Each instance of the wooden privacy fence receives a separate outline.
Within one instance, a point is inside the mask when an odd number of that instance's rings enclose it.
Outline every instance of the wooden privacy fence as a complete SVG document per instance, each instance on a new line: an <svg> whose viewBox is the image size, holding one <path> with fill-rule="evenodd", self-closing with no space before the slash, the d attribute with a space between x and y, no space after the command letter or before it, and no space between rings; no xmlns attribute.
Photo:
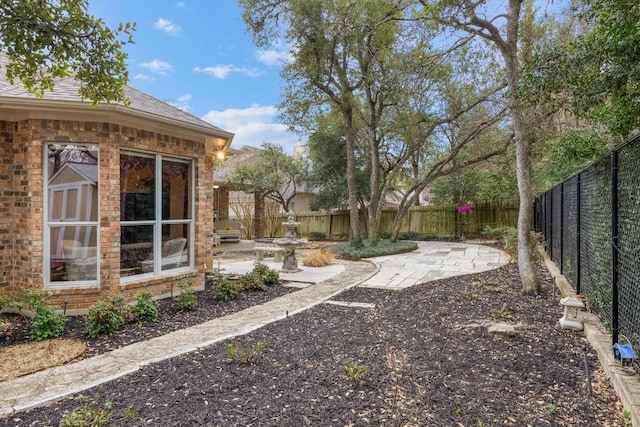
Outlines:
<svg viewBox="0 0 640 427"><path fill-rule="evenodd" d="M457 206L418 206L410 208L409 212L402 222L400 233L414 233L431 236L435 238L453 238L461 236L468 237L480 237L485 225L492 228L507 227L515 227L517 223L518 211L518 201L495 201L472 204L473 211L472 215L462 215L457 213ZM315 212L295 212L295 220L300 223L297 231L305 237L322 236L333 239L348 237L350 229L350 220L349 211ZM384 234L392 232L394 220L397 214L397 208L388 208L383 210L379 232ZM360 227L363 235L366 231L366 217L360 212ZM276 235L280 236L284 235L283 227L278 227ZM281 223L287 221L287 216L283 214Z"/></svg>

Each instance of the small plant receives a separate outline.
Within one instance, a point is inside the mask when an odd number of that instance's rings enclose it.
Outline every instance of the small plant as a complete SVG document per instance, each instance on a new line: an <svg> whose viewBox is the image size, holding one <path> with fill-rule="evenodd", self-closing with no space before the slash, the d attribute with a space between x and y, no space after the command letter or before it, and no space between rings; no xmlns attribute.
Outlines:
<svg viewBox="0 0 640 427"><path fill-rule="evenodd" d="M242 365L251 365L266 348L266 344L263 342L259 342L253 345L240 345L236 346L230 343L225 346L225 350L227 362L237 362Z"/></svg>
<svg viewBox="0 0 640 427"><path fill-rule="evenodd" d="M191 282L178 284L181 290L180 294L176 296L175 301L180 311L194 311L197 307L197 297L194 291L191 286Z"/></svg>
<svg viewBox="0 0 640 427"><path fill-rule="evenodd" d="M461 416L463 412L462 408L458 407L456 407L454 411L455 415L457 416Z"/></svg>
<svg viewBox="0 0 640 427"><path fill-rule="evenodd" d="M276 270L270 269L265 276L263 280L266 286L276 285L280 283L280 278L279 274Z"/></svg>
<svg viewBox="0 0 640 427"><path fill-rule="evenodd" d="M270 270L270 268L266 264L259 262L255 262L253 267L252 272L262 278L264 278L266 275Z"/></svg>
<svg viewBox="0 0 640 427"><path fill-rule="evenodd" d="M323 267L332 264L334 256L332 252L327 249L323 248L312 252L306 257L302 261L303 265L313 267Z"/></svg>
<svg viewBox="0 0 640 427"><path fill-rule="evenodd" d="M59 337L64 331L68 319L61 313L55 312L52 308L47 305L46 301L50 298L50 294L40 290L32 288L25 289L25 297L27 303L36 314L31 321L30 338L35 341L41 341L46 339Z"/></svg>
<svg viewBox="0 0 640 427"><path fill-rule="evenodd" d="M46 339L59 337L64 331L68 319L61 313L57 313L52 308L47 307L38 309L35 316L31 321L30 338L35 341L41 341Z"/></svg>
<svg viewBox="0 0 640 427"><path fill-rule="evenodd" d="M214 288L215 298L220 301L228 301L232 300L236 298L238 292L236 286L234 282L225 277L220 277L217 282Z"/></svg>
<svg viewBox="0 0 640 427"><path fill-rule="evenodd" d="M3 296L0 295L0 324L2 324L6 322L6 320L2 315L1 313L3 308L8 305L9 301L7 297Z"/></svg>
<svg viewBox="0 0 640 427"><path fill-rule="evenodd" d="M463 297L470 301L474 301L478 299L478 295L470 291L465 289L466 290L461 290L460 293Z"/></svg>
<svg viewBox="0 0 640 427"><path fill-rule="evenodd" d="M280 281L279 273L275 270L270 268L264 263L256 262L251 273L260 278L263 285L271 285L278 284ZM255 288L248 288L251 289L258 289L263 290L264 286L260 287Z"/></svg>
<svg viewBox="0 0 640 427"><path fill-rule="evenodd" d="M138 415L138 411L135 409L131 407L128 408L123 411L123 419L126 421L131 421Z"/></svg>
<svg viewBox="0 0 640 427"><path fill-rule="evenodd" d="M548 404L550 405L547 405L547 409L549 413L555 413L557 409L556 405L552 404Z"/></svg>
<svg viewBox="0 0 640 427"><path fill-rule="evenodd" d="M138 291L133 295L136 300L136 304L130 308L131 313L138 322L141 325L153 322L158 319L158 307L156 303L152 298L152 294L149 292Z"/></svg>
<svg viewBox="0 0 640 427"><path fill-rule="evenodd" d="M350 382L354 384L358 384L362 383L369 372L369 368L365 365L361 364L357 362L351 361L346 364L345 369L345 373L347 378Z"/></svg>
<svg viewBox="0 0 640 427"><path fill-rule="evenodd" d="M111 295L97 302L93 308L89 310L86 316L86 332L91 337L96 337L100 335L109 334L114 332L121 328L124 324L129 311L127 305L122 297L117 295Z"/></svg>
<svg viewBox="0 0 640 427"><path fill-rule="evenodd" d="M265 290L266 288L265 284L262 277L258 274L256 274L254 270L245 274L240 277L240 288L247 291L256 290Z"/></svg>
<svg viewBox="0 0 640 427"><path fill-rule="evenodd" d="M101 407L97 401L84 401L81 405L62 417L59 424L60 427L99 427L108 423L113 416L113 406L112 402L107 400Z"/></svg>
<svg viewBox="0 0 640 427"><path fill-rule="evenodd" d="M506 304L502 304L504 305L499 309L494 309L491 311L491 315L494 319L511 321L515 320L515 318L511 312L506 308Z"/></svg>

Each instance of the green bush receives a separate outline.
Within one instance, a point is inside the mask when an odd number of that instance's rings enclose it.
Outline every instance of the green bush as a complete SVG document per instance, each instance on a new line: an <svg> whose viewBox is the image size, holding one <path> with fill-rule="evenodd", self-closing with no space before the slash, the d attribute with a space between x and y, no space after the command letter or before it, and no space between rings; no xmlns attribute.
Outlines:
<svg viewBox="0 0 640 427"><path fill-rule="evenodd" d="M268 286L272 285L276 285L280 283L280 278L279 274L276 270L270 269L264 277L263 282Z"/></svg>
<svg viewBox="0 0 640 427"><path fill-rule="evenodd" d="M238 292L236 286L234 282L225 277L220 277L217 282L214 288L215 298L220 301L228 301L232 300L236 298Z"/></svg>
<svg viewBox="0 0 640 427"><path fill-rule="evenodd" d="M48 306L46 302L51 296L49 293L33 288L29 288L25 290L26 302L35 313L30 325L30 338L35 341L39 341L51 338L59 337L64 331L68 319L63 314L55 312L52 308Z"/></svg>
<svg viewBox="0 0 640 427"><path fill-rule="evenodd" d="M261 278L264 278L269 271L270 269L266 264L259 262L255 262L253 267L252 272Z"/></svg>
<svg viewBox="0 0 640 427"><path fill-rule="evenodd" d="M59 337L63 333L68 320L64 314L55 312L52 308L47 307L37 309L35 317L31 320L30 338L35 341L41 341L46 339Z"/></svg>
<svg viewBox="0 0 640 427"><path fill-rule="evenodd" d="M327 236L326 233L320 232L310 232L309 235L310 240L317 241L325 241L327 240Z"/></svg>
<svg viewBox="0 0 640 427"><path fill-rule="evenodd" d="M240 277L240 286L241 290L247 291L258 290L265 290L266 286L261 276L255 272L252 271L245 274Z"/></svg>
<svg viewBox="0 0 640 427"><path fill-rule="evenodd" d="M93 308L89 310L86 316L86 332L91 337L96 337L100 335L109 334L114 332L121 328L124 324L129 311L126 303L121 296L113 295L105 298L97 302Z"/></svg>
<svg viewBox="0 0 640 427"><path fill-rule="evenodd" d="M263 342L258 342L253 345L246 344L236 346L230 343L225 346L225 352L227 357L227 361L231 362L235 361L243 365L251 365L261 354L265 349L267 345Z"/></svg>
<svg viewBox="0 0 640 427"><path fill-rule="evenodd" d="M158 307L155 301L153 301L151 292L135 292L134 296L136 300L136 304L130 309L131 313L141 326L142 325L156 321L158 317Z"/></svg>
<svg viewBox="0 0 640 427"><path fill-rule="evenodd" d="M197 307L197 297L194 291L191 287L191 283L179 285L181 292L175 299L176 303L180 311L194 311Z"/></svg>

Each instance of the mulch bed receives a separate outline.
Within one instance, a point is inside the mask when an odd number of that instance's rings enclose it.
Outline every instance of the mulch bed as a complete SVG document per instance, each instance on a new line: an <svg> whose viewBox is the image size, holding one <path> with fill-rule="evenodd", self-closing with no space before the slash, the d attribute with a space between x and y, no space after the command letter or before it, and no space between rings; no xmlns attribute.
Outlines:
<svg viewBox="0 0 640 427"><path fill-rule="evenodd" d="M544 282L541 296L523 297L515 263L489 272L435 281L400 291L354 288L339 295L334 300L375 304L374 309L323 304L235 339L146 367L137 372L46 407L26 411L0 420L1 426L34 426L57 425L62 416L83 405L102 409L107 401L114 415L105 425L122 426L500 426L625 426L617 397L597 366L597 359L581 333L563 330L557 325L562 311L547 272L539 270ZM499 321L523 325L516 336L509 338L494 338L487 332L487 325ZM250 353L261 342L266 348L250 356L227 361L226 344ZM585 345L592 374L593 396L589 395L582 354ZM151 336L167 319L144 328ZM185 317L175 316L173 329ZM207 304L199 303L199 310L208 310Z"/></svg>

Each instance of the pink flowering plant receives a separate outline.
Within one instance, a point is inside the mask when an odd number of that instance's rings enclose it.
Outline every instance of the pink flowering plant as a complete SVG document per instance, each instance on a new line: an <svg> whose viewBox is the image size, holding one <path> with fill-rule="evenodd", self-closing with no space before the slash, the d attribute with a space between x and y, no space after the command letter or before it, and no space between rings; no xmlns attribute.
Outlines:
<svg viewBox="0 0 640 427"><path fill-rule="evenodd" d="M473 209L471 206L467 205L462 205L457 208L457 213L459 214L466 215L470 215L473 213Z"/></svg>

